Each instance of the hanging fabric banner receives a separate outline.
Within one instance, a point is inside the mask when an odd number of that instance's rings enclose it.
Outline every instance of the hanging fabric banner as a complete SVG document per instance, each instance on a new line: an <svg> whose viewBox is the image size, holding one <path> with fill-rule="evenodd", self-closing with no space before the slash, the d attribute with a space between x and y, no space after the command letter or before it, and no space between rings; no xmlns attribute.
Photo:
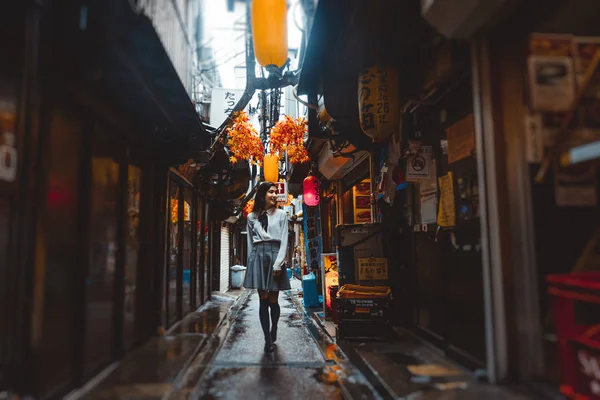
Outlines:
<svg viewBox="0 0 600 400"><path fill-rule="evenodd" d="M319 206L311 207L303 203L303 222L305 243L306 255L306 262L309 269L318 270L320 266L322 247L321 227L320 220L320 213Z"/></svg>

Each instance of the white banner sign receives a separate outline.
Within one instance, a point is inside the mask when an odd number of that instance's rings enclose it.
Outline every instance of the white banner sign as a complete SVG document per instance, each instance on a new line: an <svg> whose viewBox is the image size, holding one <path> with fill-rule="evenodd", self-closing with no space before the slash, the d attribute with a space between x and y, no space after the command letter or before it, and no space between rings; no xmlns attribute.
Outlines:
<svg viewBox="0 0 600 400"><path fill-rule="evenodd" d="M243 94L244 90L236 89L214 88L212 92L211 100L210 119L210 126L217 127L222 124L232 111Z"/></svg>

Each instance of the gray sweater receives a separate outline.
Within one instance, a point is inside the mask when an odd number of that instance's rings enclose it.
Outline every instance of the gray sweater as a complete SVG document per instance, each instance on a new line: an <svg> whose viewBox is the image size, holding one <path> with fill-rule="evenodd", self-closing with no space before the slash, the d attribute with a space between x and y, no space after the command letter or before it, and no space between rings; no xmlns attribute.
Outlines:
<svg viewBox="0 0 600 400"><path fill-rule="evenodd" d="M273 268L275 270L281 270L283 264L285 260L287 251L288 233L288 220L286 212L277 208L272 208L267 211L268 225L266 232L263 228L257 216L252 213L248 215L247 231L248 251L249 256L253 248L254 244L266 241L280 241L280 247Z"/></svg>

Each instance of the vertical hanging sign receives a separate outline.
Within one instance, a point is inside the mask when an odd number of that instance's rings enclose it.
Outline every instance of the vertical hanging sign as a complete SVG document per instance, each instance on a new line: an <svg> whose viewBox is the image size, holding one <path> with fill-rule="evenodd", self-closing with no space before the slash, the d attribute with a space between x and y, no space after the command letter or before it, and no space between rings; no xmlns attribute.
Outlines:
<svg viewBox="0 0 600 400"><path fill-rule="evenodd" d="M243 90L235 89L213 88L211 96L210 123L213 126L219 126L230 115L238 101L243 94Z"/></svg>
<svg viewBox="0 0 600 400"><path fill-rule="evenodd" d="M448 174L437 179L439 180L440 194L439 207L437 221L439 226L445 227L456 226L455 205L454 197L453 176L452 172L448 172Z"/></svg>
<svg viewBox="0 0 600 400"><path fill-rule="evenodd" d="M318 206L312 207L303 203L303 222L305 243L306 255L306 262L309 269L313 270L317 270L320 268L322 248L321 228L320 219L320 212Z"/></svg>

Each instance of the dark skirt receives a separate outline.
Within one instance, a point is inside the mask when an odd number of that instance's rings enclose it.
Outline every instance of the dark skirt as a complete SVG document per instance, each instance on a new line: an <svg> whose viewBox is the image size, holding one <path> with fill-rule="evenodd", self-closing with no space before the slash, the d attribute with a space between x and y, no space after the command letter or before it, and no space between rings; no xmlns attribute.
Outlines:
<svg viewBox="0 0 600 400"><path fill-rule="evenodd" d="M280 246L280 242L276 241L263 242L255 243L251 252L248 258L248 263L244 283L244 287L250 289L255 289L273 291L291 290L291 286L286 269L283 265L281 272L277 278L273 277L273 266L278 254Z"/></svg>

